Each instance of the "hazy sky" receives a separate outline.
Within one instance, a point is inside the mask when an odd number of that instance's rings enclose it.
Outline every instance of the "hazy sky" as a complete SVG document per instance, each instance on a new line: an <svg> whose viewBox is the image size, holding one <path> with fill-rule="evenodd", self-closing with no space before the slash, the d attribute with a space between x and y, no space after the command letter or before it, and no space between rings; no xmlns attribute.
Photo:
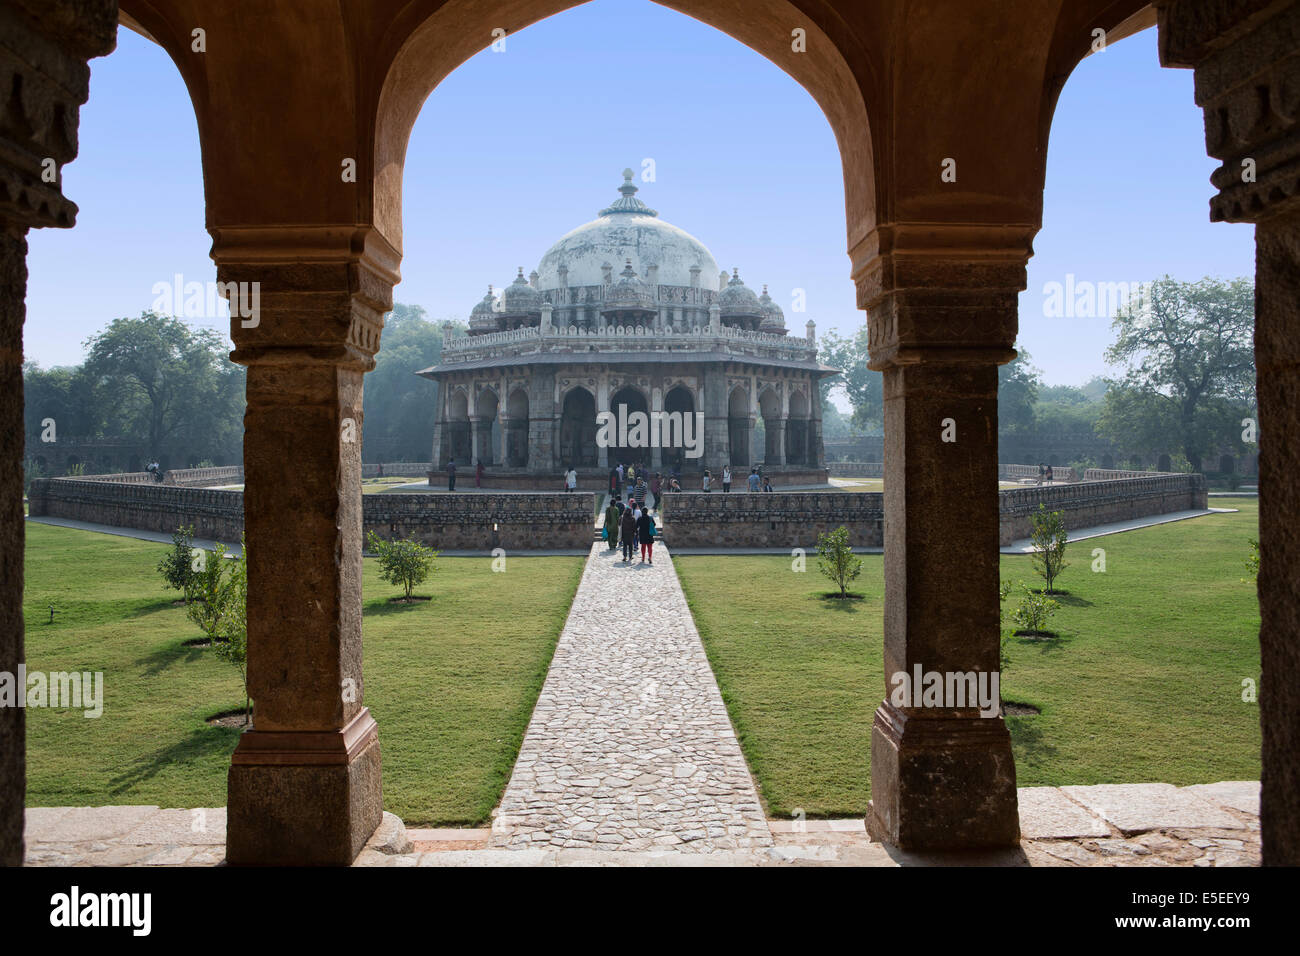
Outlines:
<svg viewBox="0 0 1300 956"><path fill-rule="evenodd" d="M710 27L643 0L597 0L509 36L504 53L482 52L451 75L429 98L411 139L406 167L403 278L394 297L423 306L432 318L465 318L489 285L507 284L521 264L528 273L553 242L616 198L622 168L654 160L656 181L640 182L639 198L708 245L722 268L736 268L755 291L766 282L797 334L807 319L848 335L866 320L855 306L846 253L842 177L837 147L828 123L811 97L769 61ZM1044 215L1020 308L1020 342L1051 383L1077 384L1106 371L1102 354L1112 337L1108 318L1045 316L1046 283L1139 282L1169 274L1182 279L1253 274L1253 226L1208 223L1211 170L1189 71L1160 69L1152 29L1084 60L1064 87L1052 127ZM138 314L153 305L157 282L215 280L205 222L196 123L181 79L162 50L124 29L116 53L92 63L91 96L81 114L80 157L65 169L65 193L81 206L76 229L32 232L25 356L47 366L80 362L83 341L115 317ZM807 315L792 314L788 303L796 287L807 292ZM226 332L226 321L193 319Z"/></svg>

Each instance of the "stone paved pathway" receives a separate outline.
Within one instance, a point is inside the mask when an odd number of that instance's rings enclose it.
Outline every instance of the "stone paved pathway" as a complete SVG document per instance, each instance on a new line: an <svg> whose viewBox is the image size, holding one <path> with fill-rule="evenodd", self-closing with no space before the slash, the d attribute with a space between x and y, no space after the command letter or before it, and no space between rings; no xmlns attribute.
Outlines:
<svg viewBox="0 0 1300 956"><path fill-rule="evenodd" d="M631 851L671 848L686 852L771 847L772 835L665 546L656 545L653 565L626 564L601 541L594 545L511 778L494 821L491 846L515 849L576 848Z"/></svg>

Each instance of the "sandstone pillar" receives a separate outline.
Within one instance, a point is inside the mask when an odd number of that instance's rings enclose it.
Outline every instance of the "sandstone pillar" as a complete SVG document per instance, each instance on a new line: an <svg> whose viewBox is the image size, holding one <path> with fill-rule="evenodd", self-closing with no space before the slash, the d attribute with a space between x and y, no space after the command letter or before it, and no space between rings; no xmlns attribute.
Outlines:
<svg viewBox="0 0 1300 956"><path fill-rule="evenodd" d="M23 507L24 405L22 371L27 271L27 231L42 227L71 228L78 208L62 195L62 167L76 157L79 107L88 97L88 59L109 53L116 41L117 0L0 0L0 66L8 89L6 115L0 126L0 671L16 674L24 661L23 570L25 536ZM20 866L24 857L25 748L25 709L4 706L0 710L0 866Z"/></svg>
<svg viewBox="0 0 1300 956"><path fill-rule="evenodd" d="M348 227L212 229L220 280L260 282L261 313L250 327L232 317L233 360L248 367L244 444L245 528L248 550L248 678L254 705L254 728L242 735L229 771L227 858L233 864L350 864L381 817L380 758L376 724L363 703L361 620L362 528L359 452L362 434L362 375L372 368L397 271L398 254L375 233Z"/></svg>
<svg viewBox="0 0 1300 956"><path fill-rule="evenodd" d="M1013 845L1019 837L1015 773L1009 734L1000 716L982 717L977 706L956 707L954 702L894 697L896 674L971 672L993 675L1000 669L999 584L999 517L997 477L997 367L1015 355L1017 292L1023 286L1028 234L1012 249L991 248L973 261L943 257L940 250L1009 239L967 227L947 236L942 228L925 227L914 236L898 227L876 231L877 251L856 274L860 305L868 310L871 367L884 372L885 554L884 664L886 697L875 714L871 750L872 796L867 825L876 838L911 850ZM916 245L916 251L898 248L905 240Z"/></svg>
<svg viewBox="0 0 1300 956"><path fill-rule="evenodd" d="M1258 0L1226 0L1210 5L1189 0L1166 0L1158 4L1160 57L1164 66L1194 67L1196 103L1204 110L1208 154L1223 163L1210 177L1218 193L1210 201L1211 221L1256 222L1256 394L1259 417L1260 569L1258 580L1262 677L1259 699L1262 736L1261 813L1263 864L1300 866L1300 760L1300 594L1300 488L1293 479L1300 464L1300 237L1300 192L1296 188L1296 158L1300 153L1300 61L1294 41L1300 33L1300 2L1263 3Z"/></svg>
<svg viewBox="0 0 1300 956"><path fill-rule="evenodd" d="M469 415L469 421L471 444L471 451L469 465L472 469L480 459L480 451L485 445L481 437L482 426L481 418L476 415Z"/></svg>

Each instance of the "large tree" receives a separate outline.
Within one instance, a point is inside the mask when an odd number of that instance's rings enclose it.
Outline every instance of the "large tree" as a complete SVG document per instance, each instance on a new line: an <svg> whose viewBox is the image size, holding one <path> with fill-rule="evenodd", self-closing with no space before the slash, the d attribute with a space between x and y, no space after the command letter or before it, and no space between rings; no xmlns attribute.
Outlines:
<svg viewBox="0 0 1300 956"><path fill-rule="evenodd" d="M1121 446L1143 448L1171 445L1180 449L1194 470L1201 470L1201 452L1219 445L1241 446L1241 416L1254 408L1254 284L1247 278L1224 281L1207 277L1197 282L1180 282L1167 276L1150 284L1146 294L1116 315L1112 325L1119 335L1105 353L1107 363L1122 370L1106 394L1104 410L1097 424L1099 432Z"/></svg>
<svg viewBox="0 0 1300 956"><path fill-rule="evenodd" d="M386 321L375 367L364 379L364 411L363 456L366 461L400 460L423 461L431 454L433 430L436 407L436 383L417 376L416 372L436 364L440 360L443 336L443 326L428 320L424 308L397 303Z"/></svg>
<svg viewBox="0 0 1300 956"><path fill-rule="evenodd" d="M860 433L878 432L883 422L883 375L868 368L869 355L867 329L864 324L849 340L832 331L823 334L818 345L819 359L825 364L840 370L840 375L823 380L823 400L831 389L842 387L853 410L850 425Z"/></svg>
<svg viewBox="0 0 1300 956"><path fill-rule="evenodd" d="M229 361L225 344L216 331L191 327L179 319L149 311L136 318L116 318L105 329L85 342L88 353L81 372L90 383L103 414L102 428L106 434L132 436L148 442L151 455L173 458L173 465L188 465L205 458L223 463L240 459L245 378L243 369Z"/></svg>
<svg viewBox="0 0 1300 956"><path fill-rule="evenodd" d="M1012 434L1028 432L1033 426L1035 418L1035 407L1041 385L1041 371L1031 364L1031 357L1027 351L1020 349L1015 359L999 367L998 380L998 413L1000 434Z"/></svg>

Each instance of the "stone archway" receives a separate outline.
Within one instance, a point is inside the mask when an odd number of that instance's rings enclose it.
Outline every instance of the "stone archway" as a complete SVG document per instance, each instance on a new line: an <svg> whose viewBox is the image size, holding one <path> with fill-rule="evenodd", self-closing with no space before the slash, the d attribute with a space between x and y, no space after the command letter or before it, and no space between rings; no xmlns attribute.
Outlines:
<svg viewBox="0 0 1300 956"><path fill-rule="evenodd" d="M485 467L498 463L495 450L499 447L498 441L494 440L500 429L497 422L499 402L495 389L486 386L477 394L474 421L474 466L480 461Z"/></svg>
<svg viewBox="0 0 1300 956"><path fill-rule="evenodd" d="M763 463L765 466L784 465L785 431L785 419L782 413L781 400L774 388L763 388L759 395L759 410L764 422L765 444Z"/></svg>
<svg viewBox="0 0 1300 956"><path fill-rule="evenodd" d="M754 418L750 413L750 405L748 393L741 386L736 386L731 391L728 398L728 424L730 453L732 466L750 466L753 462L752 440L754 423Z"/></svg>
<svg viewBox="0 0 1300 956"><path fill-rule="evenodd" d="M214 258L223 281L259 280L278 291L258 329L237 329L235 359L249 367L245 451L250 552L258 562L250 595L250 673L260 728L242 738L231 772L231 861L335 862L354 854L378 815L378 735L361 702L338 702L339 679L360 679L360 599L359 456L340 440L340 422L359 415L361 376L371 367L401 256L401 184L406 140L425 96L454 68L487 45L494 29L513 32L573 4L567 0L526 0L509 8L468 0L371 0L365 19L322 9L310 30L298 18L261 15L257 44L240 43L248 24L241 11L193 0L122 0L136 27L166 45L186 78L200 122ZM1009 0L990 9L977 37L946 27L941 6L910 17L899 1L798 5L780 0L718 5L707 0L672 0L668 4L746 42L794 77L822 106L838 141L844 166L847 240L860 307L866 310L873 368L886 372L886 511L899 533L886 538L885 676L921 661L929 668L997 667L997 597L996 532L996 444L977 437L996 433L996 366L1014 356L1017 296L1040 214L1047 131L1061 80L1088 50L1091 31L1118 26L1146 5L1144 0L1085 0L1065 6ZM1014 768L1001 722L952 713L904 712L884 702L873 730L872 824L883 838L911 847L1005 844L1015 840ZM959 568L957 586L935 591L926 543L944 536L973 559ZM1262 246L1261 274L1281 287L1293 260L1283 223ZM925 174L956 130L969 130L956 183ZM274 573L291 558L317 570L328 598L314 603L304 579ZM932 424L960 407L959 442L937 451ZM1284 571L1299 562L1280 540L1261 576L1261 595L1269 594L1269 561ZM189 55L190 28L201 12L210 43L204 58ZM356 188L338 189L337 157L356 159ZM951 771L941 777L923 772L917 758L940 751ZM307 774L285 770L282 752L289 753L314 755ZM951 481L942 494L924 489L940 461ZM281 515L291 507L303 512L302 526L284 534ZM1263 295L1269 315L1286 316L1290 307ZM807 40L796 53L789 39L792 22ZM1177 51L1195 64L1207 42ZM1269 399L1273 413L1289 421L1285 401ZM537 412L550 421L556 411L549 396ZM0 352L21 355L21 340L3 343ZM326 834L307 821L324 818L336 826ZM305 491L291 479L302 472L313 477Z"/></svg>
<svg viewBox="0 0 1300 956"><path fill-rule="evenodd" d="M666 466L675 466L682 471L699 469L701 458L688 458L686 447L675 443L682 442L689 435L703 442L703 428L696 426L693 418L688 421L686 416L694 416L697 411L692 391L683 385L675 385L664 396L663 411L674 418L665 420L660 430L664 444L660 452L662 464ZM680 415L680 428L676 423ZM673 447L668 446L670 441L674 443ZM673 423L670 430L669 421Z"/></svg>
<svg viewBox="0 0 1300 956"><path fill-rule="evenodd" d="M795 391L790 394L788 420L786 430L786 463L791 464L807 464L810 426L810 410L807 396L801 391Z"/></svg>
<svg viewBox="0 0 1300 956"><path fill-rule="evenodd" d="M598 461L596 438L597 429L595 399L591 392L584 387L578 386L569 390L564 397L560 422L559 461L561 469L595 467Z"/></svg>
<svg viewBox="0 0 1300 956"><path fill-rule="evenodd" d="M611 441L608 447L608 459L611 466L621 463L628 465L649 465L652 457L652 450L648 444L632 445L633 421L628 417L634 415L649 416L649 403L644 392L632 386L624 386L611 393L608 410L613 414L613 426L611 430ZM627 422L628 444L620 444L620 422ZM648 442L649 436L648 418L645 418L643 441Z"/></svg>
<svg viewBox="0 0 1300 956"><path fill-rule="evenodd" d="M507 400L506 447L506 466L514 468L522 468L527 466L529 458L529 401L527 391L524 387L516 387L511 391Z"/></svg>
<svg viewBox="0 0 1300 956"><path fill-rule="evenodd" d="M450 391L447 400L447 414L444 432L444 462L453 460L462 467L472 467L472 436L467 391L463 388L459 387Z"/></svg>

